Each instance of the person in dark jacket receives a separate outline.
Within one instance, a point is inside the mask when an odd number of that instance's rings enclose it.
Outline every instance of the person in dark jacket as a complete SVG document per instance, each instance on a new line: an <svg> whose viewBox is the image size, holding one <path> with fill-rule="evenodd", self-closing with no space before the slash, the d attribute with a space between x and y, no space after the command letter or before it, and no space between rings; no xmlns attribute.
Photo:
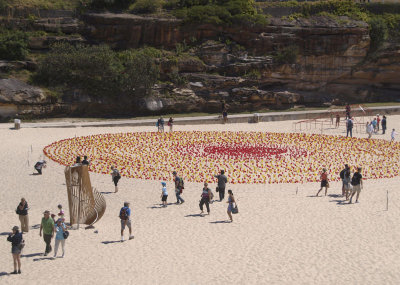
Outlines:
<svg viewBox="0 0 400 285"><path fill-rule="evenodd" d="M12 243L12 247L11 252L13 257L14 267L14 271L10 274L20 274L21 272L21 264L20 257L22 248L21 247L21 243L23 240L22 235L23 234L19 232L19 230L18 226L14 226L12 229L12 233L10 233L7 239L8 241ZM18 266L18 272L17 269L17 264Z"/></svg>
<svg viewBox="0 0 400 285"><path fill-rule="evenodd" d="M224 174L224 170L221 170L220 173L220 175L214 175L214 177L216 177L218 181L218 186L217 191L219 194L220 201L222 201L224 198L225 194L225 190L227 181L227 177Z"/></svg>
<svg viewBox="0 0 400 285"><path fill-rule="evenodd" d="M34 169L39 173L37 174L42 175L42 168L46 168L46 162L45 160L41 160L39 161L35 164Z"/></svg>
<svg viewBox="0 0 400 285"><path fill-rule="evenodd" d="M208 183L206 182L204 182L204 186L202 191L201 198L199 206L201 211L200 215L204 214L203 213L203 205L205 204L207 209L207 213L210 214L210 211L209 204L212 198L211 194L211 190L212 189L208 188Z"/></svg>
<svg viewBox="0 0 400 285"><path fill-rule="evenodd" d="M86 156L84 156L84 160L82 161L82 165L85 165L89 166L90 162L88 161L88 157Z"/></svg>
<svg viewBox="0 0 400 285"><path fill-rule="evenodd" d="M381 120L382 130L382 134L385 134L386 129L387 125L386 126L387 120L386 122L386 117L384 114L382 121Z"/></svg>
<svg viewBox="0 0 400 285"><path fill-rule="evenodd" d="M21 231L24 232L28 232L29 230L29 224L28 209L28 204L25 199L26 198L21 198L21 201L18 206L16 212L19 216L19 219L21 223Z"/></svg>

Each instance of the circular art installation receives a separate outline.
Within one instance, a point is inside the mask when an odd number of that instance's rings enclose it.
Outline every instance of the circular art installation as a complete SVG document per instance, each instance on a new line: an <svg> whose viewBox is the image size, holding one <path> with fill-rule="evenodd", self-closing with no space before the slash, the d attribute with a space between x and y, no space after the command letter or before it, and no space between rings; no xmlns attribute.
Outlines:
<svg viewBox="0 0 400 285"><path fill-rule="evenodd" d="M363 168L362 173L365 178L387 178L399 175L400 169L400 144L383 140L348 138L339 136L293 133L233 132L175 132L169 133L143 132L92 135L61 140L53 143L44 148L45 155L63 165L73 165L76 156L88 155L91 160L89 170L98 173L109 174L111 165L117 166L122 176L139 179L172 180L172 171L176 171L187 182L216 182L214 175L224 168L230 183L298 183L319 181L320 172L323 167L327 168L330 181L340 180L339 173L346 163L350 165L353 172L358 165Z"/></svg>

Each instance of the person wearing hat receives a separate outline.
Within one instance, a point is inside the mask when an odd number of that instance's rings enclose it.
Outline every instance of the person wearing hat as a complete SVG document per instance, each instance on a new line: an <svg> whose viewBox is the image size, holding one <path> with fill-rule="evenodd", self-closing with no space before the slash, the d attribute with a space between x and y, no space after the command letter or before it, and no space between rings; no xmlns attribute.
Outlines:
<svg viewBox="0 0 400 285"><path fill-rule="evenodd" d="M43 214L44 214L44 216L41 221L40 230L39 235L42 236L42 229L43 231L43 238L46 244L46 248L45 251L44 256L46 256L52 251L51 242L51 241L54 236L55 229L54 226L54 222L53 218L50 217L50 211L46 210Z"/></svg>
<svg viewBox="0 0 400 285"><path fill-rule="evenodd" d="M58 250L59 245L61 242L62 250L62 257L64 257L65 253L65 239L64 234L67 230L67 229L63 221L63 219L59 218L56 223L55 229L56 235L55 239L55 243L54 258L56 258Z"/></svg>
<svg viewBox="0 0 400 285"><path fill-rule="evenodd" d="M27 201L26 202L25 198L21 198L21 201L18 206L16 212L19 216L19 218L21 225L21 231L24 232L28 232L29 230L29 222L28 211L29 209Z"/></svg>
<svg viewBox="0 0 400 285"><path fill-rule="evenodd" d="M166 182L161 182L162 186L162 190L161 197L162 205L163 207L167 207L167 200L168 194L166 186Z"/></svg>
<svg viewBox="0 0 400 285"><path fill-rule="evenodd" d="M176 171L173 171L174 180L175 184L175 192L177 200L177 204L181 203L182 205L185 202L180 195L182 194L183 186L183 179L178 176Z"/></svg>
<svg viewBox="0 0 400 285"><path fill-rule="evenodd" d="M20 274L21 272L21 264L20 257L23 245L23 240L22 233L19 232L19 227L15 225L12 229L12 233L10 233L7 239L8 241L12 243L12 247L11 251L13 258L14 268L14 272L13 270L12 274ZM17 264L18 266L18 272L17 269Z"/></svg>
<svg viewBox="0 0 400 285"><path fill-rule="evenodd" d="M323 167L322 172L320 177L321 179L321 186L319 190L316 195L317 198L319 194L324 187L325 187L325 197L327 194L327 189L329 188L328 177L325 167L324 169Z"/></svg>
<svg viewBox="0 0 400 285"><path fill-rule="evenodd" d="M59 213L58 212L59 219L61 219L64 223L64 214L65 214L61 204L58 205Z"/></svg>

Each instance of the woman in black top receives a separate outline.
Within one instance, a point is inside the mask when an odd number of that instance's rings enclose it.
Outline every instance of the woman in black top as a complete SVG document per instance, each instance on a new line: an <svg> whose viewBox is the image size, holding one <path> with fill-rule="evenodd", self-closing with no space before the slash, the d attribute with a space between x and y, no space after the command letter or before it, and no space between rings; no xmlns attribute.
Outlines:
<svg viewBox="0 0 400 285"><path fill-rule="evenodd" d="M12 233L8 236L7 240L12 243L12 250L11 250L13 258L14 264L14 272L11 273L14 274L20 274L21 272L21 265L20 256L22 248L21 247L21 243L23 239L22 237L22 233L19 232L19 230L18 226L14 226L12 230ZM17 269L17 263L18 265L18 272Z"/></svg>
<svg viewBox="0 0 400 285"><path fill-rule="evenodd" d="M19 216L19 219L21 223L21 231L24 232L28 232L29 230L29 226L28 209L28 204L25 199L26 198L21 198L21 201L18 206L16 212Z"/></svg>

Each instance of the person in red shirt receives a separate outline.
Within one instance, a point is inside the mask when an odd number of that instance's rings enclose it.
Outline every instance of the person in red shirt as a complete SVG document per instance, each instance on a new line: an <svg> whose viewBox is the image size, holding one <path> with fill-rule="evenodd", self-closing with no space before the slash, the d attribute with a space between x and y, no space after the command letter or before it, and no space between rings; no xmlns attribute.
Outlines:
<svg viewBox="0 0 400 285"><path fill-rule="evenodd" d="M328 177L325 167L324 169L323 167L322 172L320 177L321 179L321 186L319 190L316 195L317 198L319 194L324 187L325 187L325 197L327 194L327 189L329 188Z"/></svg>
<svg viewBox="0 0 400 285"><path fill-rule="evenodd" d="M380 128L379 126L381 121L379 114L377 114L377 129L379 132Z"/></svg>

